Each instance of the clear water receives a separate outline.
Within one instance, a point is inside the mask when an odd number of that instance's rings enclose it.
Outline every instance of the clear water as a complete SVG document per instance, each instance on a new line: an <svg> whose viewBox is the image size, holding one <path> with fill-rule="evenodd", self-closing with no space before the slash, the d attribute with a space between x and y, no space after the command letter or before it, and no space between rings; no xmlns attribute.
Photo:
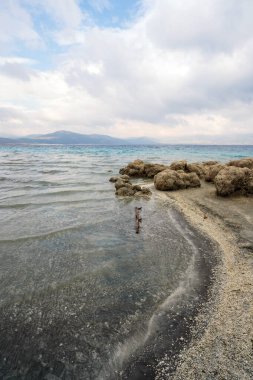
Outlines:
<svg viewBox="0 0 253 380"><path fill-rule="evenodd" d="M124 367L145 344L158 360L161 353L154 350L156 339L164 335L164 323L161 318L186 290L198 288L198 278L195 265L199 258L200 250L205 251L209 243L202 241L203 247L196 239L195 233L167 202L160 199L154 194L150 200L131 200L117 199L114 194L114 187L108 180L110 176L117 174L119 169L133 159L140 158L148 161L168 163L176 159L187 159L191 161L215 159L225 161L234 158L253 156L253 147L178 146L127 146L123 147L93 146L0 146L0 365L0 378L35 379L58 379L93 379L132 378L128 374L123 375ZM136 236L134 228L134 206L142 206L143 223L141 233ZM158 344L165 349L164 342Z"/></svg>

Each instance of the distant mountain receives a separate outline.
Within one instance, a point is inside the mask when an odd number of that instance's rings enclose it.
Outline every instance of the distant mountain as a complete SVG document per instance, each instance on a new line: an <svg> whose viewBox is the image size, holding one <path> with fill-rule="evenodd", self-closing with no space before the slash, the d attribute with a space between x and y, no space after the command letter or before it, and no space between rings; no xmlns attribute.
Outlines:
<svg viewBox="0 0 253 380"><path fill-rule="evenodd" d="M14 142L15 142L15 140L10 138L6 138L0 137L0 144L10 144Z"/></svg>
<svg viewBox="0 0 253 380"><path fill-rule="evenodd" d="M0 138L0 144L11 143L18 144L22 143L31 144L68 144L73 145L77 144L104 145L117 145L144 144L154 144L158 143L151 139L145 137L141 138L121 139L105 135L93 134L82 134L66 131L57 131L52 133L41 135L31 135L21 138L16 138L12 139L8 138Z"/></svg>
<svg viewBox="0 0 253 380"><path fill-rule="evenodd" d="M58 131L52 133L41 135L34 135L19 139L22 142L28 143L55 144L97 144L118 145L123 144L126 142L123 140L104 135L100 135L96 134L87 135L66 131Z"/></svg>

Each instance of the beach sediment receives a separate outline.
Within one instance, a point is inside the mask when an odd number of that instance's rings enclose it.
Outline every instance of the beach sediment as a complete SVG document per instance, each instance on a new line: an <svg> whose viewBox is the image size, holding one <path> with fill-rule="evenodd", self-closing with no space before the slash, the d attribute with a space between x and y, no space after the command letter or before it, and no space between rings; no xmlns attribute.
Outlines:
<svg viewBox="0 0 253 380"><path fill-rule="evenodd" d="M253 215L253 197L218 198L212 185L203 183L200 189L195 189L160 194L164 197L169 197L170 201L184 214L187 220L219 245L221 254L221 265L217 270L211 298L205 309L200 312L196 319L196 323L192 328L192 340L189 346L181 352L177 368L173 375L169 375L170 359L167 355L158 365L156 379L190 380L205 379L249 380L253 378L253 329L252 325L253 317L252 301L253 297L253 237L252 233Z"/></svg>
<svg viewBox="0 0 253 380"><path fill-rule="evenodd" d="M112 379L123 380L138 380L143 379L154 380L156 376L158 358L160 358L164 355L169 355L169 364L166 368L166 376L171 376L175 371L178 364L178 360L184 347L189 345L192 338L192 330L196 323L197 317L208 301L213 287L214 278L213 273L218 264L217 257L218 246L206 235L195 229L174 206L168 204L168 199L165 203L167 203L169 214L169 223L172 223L177 230L179 235L183 235L193 253L191 262L187 270L184 274L184 278L179 282L178 286L157 309L149 321L145 338L139 340L139 346L128 359L124 364L124 368Z"/></svg>

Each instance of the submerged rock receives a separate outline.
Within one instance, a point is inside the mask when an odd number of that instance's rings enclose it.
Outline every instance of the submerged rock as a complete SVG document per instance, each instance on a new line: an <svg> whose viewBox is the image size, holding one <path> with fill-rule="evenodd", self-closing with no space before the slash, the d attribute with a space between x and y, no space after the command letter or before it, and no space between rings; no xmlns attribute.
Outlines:
<svg viewBox="0 0 253 380"><path fill-rule="evenodd" d="M120 187L116 188L116 190L115 194L118 196L125 196L129 197L134 196L150 196L152 193L150 189L145 187L142 187L138 185L133 185L129 183L126 184Z"/></svg>
<svg viewBox="0 0 253 380"><path fill-rule="evenodd" d="M154 182L156 189L164 191L169 190L174 190L183 189L191 187L200 187L200 180L197 174L195 173L191 173L179 172L175 170L167 169L157 174L154 178Z"/></svg>
<svg viewBox="0 0 253 380"><path fill-rule="evenodd" d="M130 177L128 175L124 174L125 175L121 175L120 178L125 181L129 181L130 179Z"/></svg>
<svg viewBox="0 0 253 380"><path fill-rule="evenodd" d="M223 196L227 196L232 194L236 192L241 192L244 194L253 194L253 170L243 167L227 166L222 169L217 175L214 181L216 189L218 195Z"/></svg>
<svg viewBox="0 0 253 380"><path fill-rule="evenodd" d="M115 192L116 195L119 196L129 197L134 196L148 196L152 194L151 190L149 188L143 187L137 184L133 185L129 180L129 176L127 175L122 175L118 177L112 177L109 182L114 182L116 191Z"/></svg>
<svg viewBox="0 0 253 380"><path fill-rule="evenodd" d="M109 179L110 182L114 183L118 181L118 180L122 180L126 182L129 182L129 176L127 175L123 175L119 176L114 176Z"/></svg>
<svg viewBox="0 0 253 380"><path fill-rule="evenodd" d="M138 191L142 191L142 189L140 185L133 185L132 189L133 187L133 190Z"/></svg>
<svg viewBox="0 0 253 380"><path fill-rule="evenodd" d="M120 178L115 182L115 186L116 190L117 190L122 187L132 187L132 184L129 182L127 182L123 180Z"/></svg>
<svg viewBox="0 0 253 380"><path fill-rule="evenodd" d="M116 181L120 178L116 176L112 177L108 180L113 183L118 182Z"/></svg>
<svg viewBox="0 0 253 380"><path fill-rule="evenodd" d="M123 186L124 187L121 187L117 189L116 190L116 195L121 196L132 196L136 193L135 192L131 187L127 187Z"/></svg>
<svg viewBox="0 0 253 380"><path fill-rule="evenodd" d="M142 189L141 190L143 195L151 195L152 193L150 189L146 187L142 187Z"/></svg>

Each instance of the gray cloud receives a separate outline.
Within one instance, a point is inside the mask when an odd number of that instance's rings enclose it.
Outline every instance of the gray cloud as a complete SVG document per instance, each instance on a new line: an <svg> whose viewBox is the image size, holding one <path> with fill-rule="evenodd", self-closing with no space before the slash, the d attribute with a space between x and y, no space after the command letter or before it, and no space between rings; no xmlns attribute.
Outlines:
<svg viewBox="0 0 253 380"><path fill-rule="evenodd" d="M0 73L7 75L12 78L14 78L25 81L29 81L31 76L33 73L33 71L29 68L19 63L13 62L7 62L1 65L0 63Z"/></svg>
<svg viewBox="0 0 253 380"><path fill-rule="evenodd" d="M253 28L252 24L253 4L251 0L205 0L205 2L198 0L189 0L184 2L171 0L158 0L155 7L149 0L149 11L144 17L145 28L150 40L157 46L169 49L192 49L197 48L207 52L218 51L227 52L235 48L247 39L251 39Z"/></svg>

